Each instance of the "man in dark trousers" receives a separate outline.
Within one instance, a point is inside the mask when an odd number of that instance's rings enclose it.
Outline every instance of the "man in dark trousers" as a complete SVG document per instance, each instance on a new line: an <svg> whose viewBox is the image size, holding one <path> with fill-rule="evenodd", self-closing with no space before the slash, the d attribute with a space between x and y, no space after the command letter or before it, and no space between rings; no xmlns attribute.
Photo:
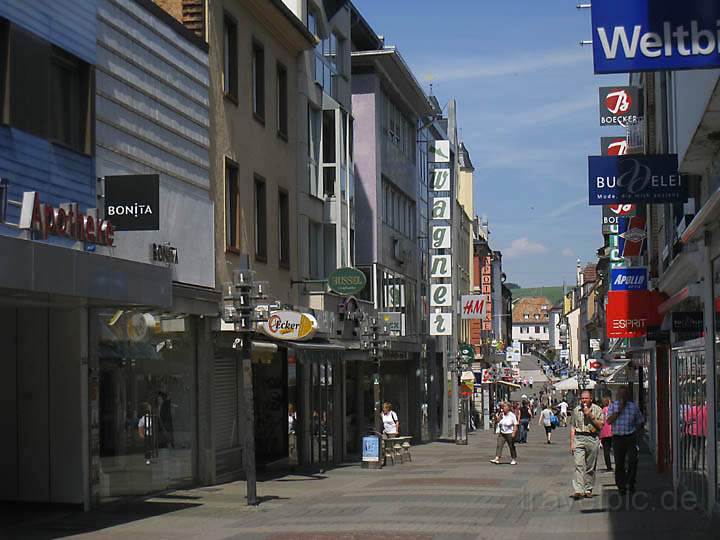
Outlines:
<svg viewBox="0 0 720 540"><path fill-rule="evenodd" d="M644 417L635 403L630 400L630 395L627 387L621 387L618 393L618 399L609 405L607 415L607 422L612 425L613 439L612 444L615 462L615 482L620 494L625 495L627 491L634 492L636 483L638 456L638 433L644 425L645 421Z"/></svg>

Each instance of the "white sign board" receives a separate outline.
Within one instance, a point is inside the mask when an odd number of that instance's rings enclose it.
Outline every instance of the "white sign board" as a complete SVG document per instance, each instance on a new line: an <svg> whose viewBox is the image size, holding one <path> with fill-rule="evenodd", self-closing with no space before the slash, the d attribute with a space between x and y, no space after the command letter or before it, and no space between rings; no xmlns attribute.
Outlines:
<svg viewBox="0 0 720 540"><path fill-rule="evenodd" d="M431 307L452 307L452 288L451 284L440 283L436 284L431 284L431 298L430 303Z"/></svg>
<svg viewBox="0 0 720 540"><path fill-rule="evenodd" d="M431 171L431 183L430 190L437 192L446 191L450 191L450 169L435 169Z"/></svg>
<svg viewBox="0 0 720 540"><path fill-rule="evenodd" d="M451 226L433 226L431 234L432 238L431 249L451 249Z"/></svg>
<svg viewBox="0 0 720 540"><path fill-rule="evenodd" d="M452 264L451 255L431 255L431 278L451 278Z"/></svg>
<svg viewBox="0 0 720 540"><path fill-rule="evenodd" d="M450 140L437 140L428 142L428 158L429 162L440 163L450 163Z"/></svg>
<svg viewBox="0 0 720 540"><path fill-rule="evenodd" d="M451 199L448 197L435 197L432 202L431 219L436 220L451 220Z"/></svg>
<svg viewBox="0 0 720 540"><path fill-rule="evenodd" d="M452 317L454 316L450 313L430 313L430 336L448 336L452 335Z"/></svg>
<svg viewBox="0 0 720 540"><path fill-rule="evenodd" d="M485 295L462 295L460 307L461 318L465 320L467 319L478 320L484 320L487 316L488 307Z"/></svg>

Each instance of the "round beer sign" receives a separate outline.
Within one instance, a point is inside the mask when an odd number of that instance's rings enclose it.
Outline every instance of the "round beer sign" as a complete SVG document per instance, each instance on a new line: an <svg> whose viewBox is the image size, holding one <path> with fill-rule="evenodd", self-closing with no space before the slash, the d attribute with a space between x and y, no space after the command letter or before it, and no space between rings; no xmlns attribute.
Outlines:
<svg viewBox="0 0 720 540"><path fill-rule="evenodd" d="M302 341L310 339L316 334L318 327L317 320L310 314L291 311L276 311L271 313L269 319L261 325L263 332L267 335L276 339L288 341Z"/></svg>
<svg viewBox="0 0 720 540"><path fill-rule="evenodd" d="M365 287L366 281L365 274L357 268L349 267L345 267L336 270L329 275L328 280L328 285L330 290L341 295L353 295L358 293Z"/></svg>

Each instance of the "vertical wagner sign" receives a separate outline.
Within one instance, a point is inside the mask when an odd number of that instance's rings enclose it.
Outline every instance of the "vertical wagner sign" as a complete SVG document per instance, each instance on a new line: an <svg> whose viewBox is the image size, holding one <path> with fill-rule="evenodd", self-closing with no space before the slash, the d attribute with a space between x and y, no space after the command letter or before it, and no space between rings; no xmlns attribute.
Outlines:
<svg viewBox="0 0 720 540"><path fill-rule="evenodd" d="M651 71L718 68L720 64L720 2L715 0L600 0L592 3L593 48L595 73L600 74Z"/></svg>
<svg viewBox="0 0 720 540"><path fill-rule="evenodd" d="M448 140L438 140L429 142L428 149L430 188L432 195L432 204L430 220L430 275L431 279L430 294L430 336L452 336L453 305L452 276L452 229L450 225L452 214L450 144Z"/></svg>

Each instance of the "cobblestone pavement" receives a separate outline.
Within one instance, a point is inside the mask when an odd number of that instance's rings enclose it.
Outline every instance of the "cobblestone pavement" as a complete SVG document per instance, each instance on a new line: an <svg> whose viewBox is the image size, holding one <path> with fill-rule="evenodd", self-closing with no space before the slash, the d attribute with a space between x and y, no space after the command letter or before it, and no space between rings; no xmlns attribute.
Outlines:
<svg viewBox="0 0 720 540"><path fill-rule="evenodd" d="M615 490L611 473L598 471L595 498L578 501L570 500L572 463L567 444L567 428L555 432L555 444L546 445L540 429L531 429L528 444L519 446L519 465L493 465L488 462L494 450L495 434L483 432L471 435L468 447L439 442L413 448L413 461L377 470L362 470L357 464L310 476L290 475L258 484L261 505L251 508L244 505L244 482L174 492L130 504L110 507L84 514L47 514L0 531L0 538L46 539L53 538L86 538L116 540L208 539L319 540L401 540L530 539L535 540L581 538L585 540L616 539L718 539L718 535L699 511L681 508L666 479L656 475L648 456L644 456L640 467L638 492L634 500L621 499Z"/></svg>

